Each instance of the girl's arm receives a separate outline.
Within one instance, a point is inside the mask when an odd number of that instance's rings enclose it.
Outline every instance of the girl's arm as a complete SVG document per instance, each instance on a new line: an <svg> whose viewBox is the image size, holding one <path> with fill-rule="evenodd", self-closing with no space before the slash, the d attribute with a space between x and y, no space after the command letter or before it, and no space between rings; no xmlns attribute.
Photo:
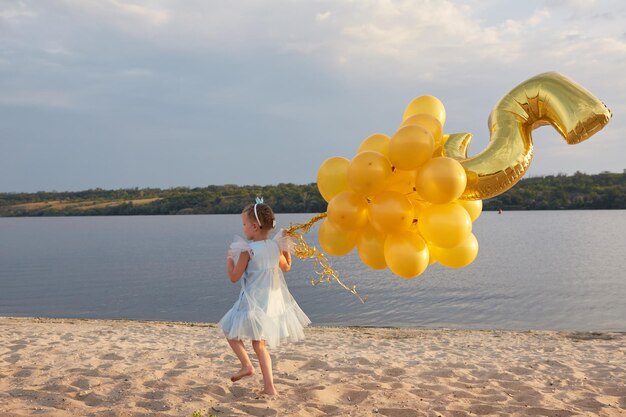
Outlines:
<svg viewBox="0 0 626 417"><path fill-rule="evenodd" d="M284 272L286 272L290 271L292 263L292 260L290 252L286 251L282 251L280 256L279 265L280 269Z"/></svg>
<svg viewBox="0 0 626 417"><path fill-rule="evenodd" d="M237 263L235 265L234 259L230 256L228 256L227 261L227 269L229 277L232 283L236 283L242 276L247 267L248 263L250 259L250 254L246 251L240 253L240 255Z"/></svg>

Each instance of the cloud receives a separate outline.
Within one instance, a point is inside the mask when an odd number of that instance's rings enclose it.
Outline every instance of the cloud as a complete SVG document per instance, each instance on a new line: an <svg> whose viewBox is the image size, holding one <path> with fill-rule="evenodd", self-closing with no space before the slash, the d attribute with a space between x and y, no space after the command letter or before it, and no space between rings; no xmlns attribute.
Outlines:
<svg viewBox="0 0 626 417"><path fill-rule="evenodd" d="M496 72L515 67L526 70L541 62L548 68L575 66L570 60L562 61L561 57L572 51L583 49L595 59L603 54L624 54L624 6L611 9L592 1L550 1L541 7L511 8L507 18L498 22L485 20L484 15L489 9L470 2L411 0L393 2L385 0L344 1L295 3L277 0L260 3L237 0L220 3L202 1L162 2L107 0L66 0L54 3L57 14L78 14L85 42L97 48L109 31L112 39L130 37L130 44L141 42L154 51L184 51L191 54L217 53L253 57L259 54L298 54L332 74L366 82L393 73L397 79L424 79L436 82L436 73L444 80L461 74L463 80L472 80L480 72ZM76 33L63 33L59 27L54 32L66 43L81 42L70 40ZM23 7L21 12L32 14L35 2ZM59 50L72 50L67 45L60 43ZM531 54L537 57L531 64L527 58ZM587 45L596 45L594 52Z"/></svg>
<svg viewBox="0 0 626 417"><path fill-rule="evenodd" d="M81 134L105 148L133 143L132 158L139 162L136 171L149 170L143 159L167 160L181 144L194 142L194 158L215 158L195 168L212 175L212 183L244 181L251 176L242 169L233 181L232 165L259 166L258 155L281 153L281 158L294 162L291 181L312 181L318 162L333 154L350 156L359 140L374 132L393 133L404 105L418 94L435 94L443 100L449 113L446 131L467 131L476 134L470 152L479 152L489 139L485 124L491 107L510 89L527 78L552 69L563 73L591 90L611 107L616 115L604 134L604 147L614 146L610 158L625 154L614 147L623 146L623 98L626 94L626 3L619 1L550 1L502 2L498 0L313 0L299 3L286 0L212 2L204 0L24 0L0 3L0 105L13 115L3 120L3 128L18 150L24 140L41 141L78 136L70 127L80 110ZM262 171L264 183L282 181L285 170L277 165ZM18 171L32 158L26 149L4 161ZM57 160L62 161L74 154L70 145L58 148ZM128 171L128 186L138 185L132 177L135 164ZM241 147L246 146L245 155L234 161ZM171 172L162 171L158 179L171 177ZM3 177L11 176L0 171L0 191ZM194 168L187 164L184 171L192 173ZM175 181L185 186L183 176ZM102 166L116 164L107 159Z"/></svg>

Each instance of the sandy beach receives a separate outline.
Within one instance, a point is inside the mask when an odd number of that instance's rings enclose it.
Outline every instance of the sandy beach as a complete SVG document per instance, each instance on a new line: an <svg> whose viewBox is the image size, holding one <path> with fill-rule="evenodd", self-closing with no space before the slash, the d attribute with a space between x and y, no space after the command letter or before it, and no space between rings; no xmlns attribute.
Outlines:
<svg viewBox="0 0 626 417"><path fill-rule="evenodd" d="M204 416L384 416L392 417L493 415L504 416L626 416L626 335L622 333L533 332L310 327L306 331L307 341L283 345L271 351L279 397L273 398L260 395L262 381L256 358L257 374L233 384L228 377L239 368L237 361L217 327L213 324L25 318L0 318L0 416L190 416L195 412Z"/></svg>

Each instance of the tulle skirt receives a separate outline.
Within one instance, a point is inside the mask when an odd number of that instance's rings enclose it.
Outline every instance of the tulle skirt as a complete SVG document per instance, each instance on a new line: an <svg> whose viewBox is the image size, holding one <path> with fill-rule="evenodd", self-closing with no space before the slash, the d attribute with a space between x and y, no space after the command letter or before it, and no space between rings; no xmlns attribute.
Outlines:
<svg viewBox="0 0 626 417"><path fill-rule="evenodd" d="M271 306L266 310L258 307L243 291L239 299L218 323L227 338L237 340L265 340L268 346L274 347L285 341L295 342L304 339L303 328L312 322L310 320L293 299L280 306Z"/></svg>

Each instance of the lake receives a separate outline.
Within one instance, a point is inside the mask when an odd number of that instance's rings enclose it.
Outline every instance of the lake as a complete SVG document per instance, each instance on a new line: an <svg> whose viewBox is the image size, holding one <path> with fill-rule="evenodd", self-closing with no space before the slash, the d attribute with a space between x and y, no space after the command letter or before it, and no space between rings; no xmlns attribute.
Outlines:
<svg viewBox="0 0 626 417"><path fill-rule="evenodd" d="M465 269L450 269L434 264L420 277L408 280L397 277L387 270L375 271L363 266L355 251L346 257L330 258L346 284L356 285L358 292L369 297L365 304L336 284L311 285L312 262L295 260L293 270L285 275L292 294L316 325L396 326L404 327L535 330L626 330L626 210L608 211L572 211L484 212L473 225L480 247L478 258ZM234 234L242 234L239 215L0 218L0 316L24 316L217 322L236 300L240 284L231 284L225 272L225 254ZM308 214L277 214L278 228L304 222L314 216ZM317 244L315 227L307 236L309 243Z"/></svg>

